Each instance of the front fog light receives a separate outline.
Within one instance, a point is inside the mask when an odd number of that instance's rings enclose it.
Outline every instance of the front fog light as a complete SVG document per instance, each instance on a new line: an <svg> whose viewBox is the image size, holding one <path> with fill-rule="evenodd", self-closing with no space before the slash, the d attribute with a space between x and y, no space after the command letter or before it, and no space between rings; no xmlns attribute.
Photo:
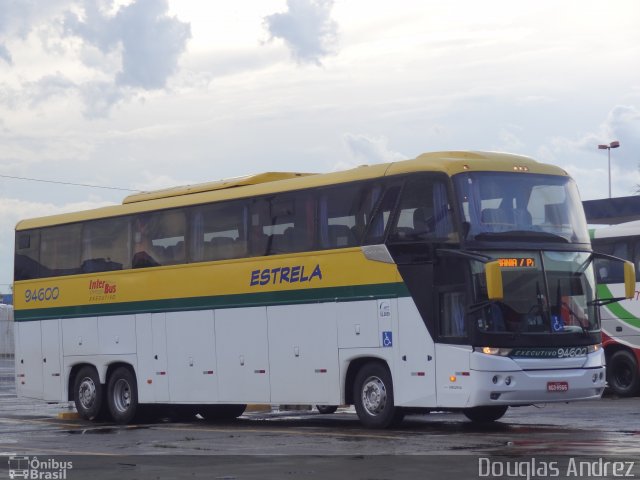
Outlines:
<svg viewBox="0 0 640 480"><path fill-rule="evenodd" d="M505 379L505 385L509 386L511 383L512 382L512 378L509 376L508 375Z"/></svg>
<svg viewBox="0 0 640 480"><path fill-rule="evenodd" d="M598 374L596 373L595 372L592 376L592 382L595 383L598 379Z"/></svg>
<svg viewBox="0 0 640 480"><path fill-rule="evenodd" d="M599 374L599 378L601 381L604 377L604 373L601 371Z"/></svg>

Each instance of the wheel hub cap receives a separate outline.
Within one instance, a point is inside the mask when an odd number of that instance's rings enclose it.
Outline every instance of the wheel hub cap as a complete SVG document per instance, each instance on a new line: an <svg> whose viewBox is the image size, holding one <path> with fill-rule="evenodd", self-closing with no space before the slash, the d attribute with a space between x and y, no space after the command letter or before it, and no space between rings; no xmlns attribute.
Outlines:
<svg viewBox="0 0 640 480"><path fill-rule="evenodd" d="M387 394L385 384L377 377L370 377L364 383L362 391L362 403L366 411L371 415L379 415L384 409L387 402Z"/></svg>
<svg viewBox="0 0 640 480"><path fill-rule="evenodd" d="M114 387L114 404L118 411L124 412L130 407L131 399L131 389L129 383L123 379L119 379L116 383Z"/></svg>
<svg viewBox="0 0 640 480"><path fill-rule="evenodd" d="M82 406L86 409L91 408L94 403L96 399L96 388L94 383L92 379L88 378L84 378L81 383L79 389L79 399Z"/></svg>

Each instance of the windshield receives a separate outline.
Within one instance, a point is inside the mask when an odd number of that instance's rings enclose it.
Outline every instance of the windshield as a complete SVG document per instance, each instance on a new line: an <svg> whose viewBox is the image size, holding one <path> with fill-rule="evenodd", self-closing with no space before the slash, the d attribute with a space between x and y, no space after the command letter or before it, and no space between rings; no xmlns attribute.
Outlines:
<svg viewBox="0 0 640 480"><path fill-rule="evenodd" d="M516 241L537 242L590 243L582 205L574 181L568 177L517 172L474 172L458 174L454 178L457 197L462 207L463 219L465 223L466 241Z"/></svg>
<svg viewBox="0 0 640 480"><path fill-rule="evenodd" d="M599 318L593 301L595 297L595 283L592 256L585 252L493 252L489 255L500 262L503 280L504 300L488 303L482 288L483 272L481 265L474 265L474 283L476 290L476 301L485 307L475 313L474 319L477 329L482 332L507 333L511 332L560 334L570 332L584 333L599 330Z"/></svg>

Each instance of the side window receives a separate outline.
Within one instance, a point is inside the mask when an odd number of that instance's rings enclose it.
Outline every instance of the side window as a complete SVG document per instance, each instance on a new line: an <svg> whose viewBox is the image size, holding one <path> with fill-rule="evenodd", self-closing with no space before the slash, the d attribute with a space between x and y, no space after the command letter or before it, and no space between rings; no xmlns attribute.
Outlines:
<svg viewBox="0 0 640 480"><path fill-rule="evenodd" d="M130 217L119 217L88 222L84 225L82 237L82 253L81 272L86 273L126 269L131 268L131 250Z"/></svg>
<svg viewBox="0 0 640 480"><path fill-rule="evenodd" d="M81 263L80 259L81 247L81 238L82 224L70 224L46 228L41 229L40 252L40 261L42 266L41 277L45 271L47 276L60 276L81 273Z"/></svg>
<svg viewBox="0 0 640 480"><path fill-rule="evenodd" d="M426 240L435 241L448 241L453 240L453 223L446 185L444 181L428 176L421 176L407 180L403 190L395 223L389 234L389 243Z"/></svg>
<svg viewBox="0 0 640 480"><path fill-rule="evenodd" d="M441 337L466 337L467 333L465 317L466 303L466 296L464 291L449 291L447 292L441 292L439 300L440 308L440 325L439 332Z"/></svg>
<svg viewBox="0 0 640 480"><path fill-rule="evenodd" d="M319 232L320 248L325 249L343 248L356 246L360 244L362 236L370 220L370 213L375 202L374 198L380 189L370 184L359 183L361 184L349 184L323 189L319 192Z"/></svg>
<svg viewBox="0 0 640 480"><path fill-rule="evenodd" d="M624 283L624 268L623 263L600 258L595 260L596 278L598 283L607 284L611 284ZM615 256L626 260L630 260L629 247L627 240L609 241L605 240L603 244L601 241L594 241L593 246L595 251Z"/></svg>
<svg viewBox="0 0 640 480"><path fill-rule="evenodd" d="M41 270L40 261L40 230L24 231L16 232L15 256L14 263L14 280L26 280L49 276L46 270Z"/></svg>
<svg viewBox="0 0 640 480"><path fill-rule="evenodd" d="M467 326L467 309L469 301L467 297L465 286L465 279L468 272L469 262L464 259L444 257L436 264L434 274L438 281L434 292L437 297L438 337L448 342L455 343L463 342L468 333Z"/></svg>
<svg viewBox="0 0 640 480"><path fill-rule="evenodd" d="M133 219L133 249L132 268L141 268L184 263L186 258L185 251L185 238L186 222L184 210L178 209L136 215Z"/></svg>
<svg viewBox="0 0 640 480"><path fill-rule="evenodd" d="M313 197L309 192L295 192L256 199L251 207L250 216L250 246L251 254L255 256L273 255L311 250L314 245L316 220L315 210L316 206Z"/></svg>
<svg viewBox="0 0 640 480"><path fill-rule="evenodd" d="M383 242L385 233L392 213L396 206L397 200L401 190L401 185L398 183L393 183L386 187L368 228L364 244L378 244Z"/></svg>
<svg viewBox="0 0 640 480"><path fill-rule="evenodd" d="M243 202L226 202L217 204L207 205L194 208L191 217L191 237L190 251L191 261L198 262L240 258L246 256L248 247L247 241L246 228L248 213L248 206Z"/></svg>

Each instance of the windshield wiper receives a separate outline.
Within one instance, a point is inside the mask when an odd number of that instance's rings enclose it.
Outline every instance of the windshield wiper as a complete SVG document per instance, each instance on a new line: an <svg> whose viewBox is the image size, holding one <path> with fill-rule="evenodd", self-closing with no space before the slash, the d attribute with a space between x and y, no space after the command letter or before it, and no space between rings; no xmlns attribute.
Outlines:
<svg viewBox="0 0 640 480"><path fill-rule="evenodd" d="M614 297L612 298L600 299L596 299L591 301L586 304L589 306L594 306L599 307L622 301L628 299L625 297Z"/></svg>
<svg viewBox="0 0 640 480"><path fill-rule="evenodd" d="M496 232L480 232L473 237L477 240L509 240L526 238L530 238L539 241L557 242L560 241L564 243L570 243L569 239L557 234L542 231L522 230L512 230L514 231Z"/></svg>

